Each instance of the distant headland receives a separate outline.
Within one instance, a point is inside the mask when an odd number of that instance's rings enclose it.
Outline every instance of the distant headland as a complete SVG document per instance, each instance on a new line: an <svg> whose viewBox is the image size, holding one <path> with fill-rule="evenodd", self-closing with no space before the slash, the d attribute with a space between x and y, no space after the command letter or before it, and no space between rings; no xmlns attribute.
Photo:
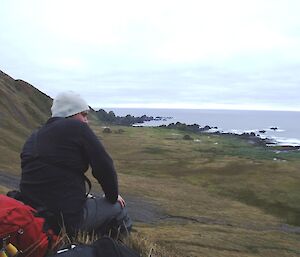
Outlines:
<svg viewBox="0 0 300 257"><path fill-rule="evenodd" d="M262 146L271 147L275 148L279 150L299 150L300 146L288 145L279 145L274 139L266 137L261 137L260 134L265 134L266 130L261 128L258 132L260 133L248 132L237 133L231 132L225 132L221 131L218 127L214 126L207 125L203 126L195 123L190 125L185 123L177 122L175 123L170 123L167 125L159 125L154 127L170 129L177 129L183 131L197 133L206 133L226 136L237 137L246 141L251 144L262 145ZM112 111L107 112L103 109L99 109L96 113L98 118L102 121L108 124L127 126L143 126L143 124L152 121L157 121L157 122L170 120L174 117L152 116L143 115L141 116L134 116L130 114L123 116L118 116ZM278 130L278 127L273 126L268 129L274 131Z"/></svg>
<svg viewBox="0 0 300 257"><path fill-rule="evenodd" d="M138 117L128 114L125 116L116 116L114 112L110 111L106 112L105 110L101 109L97 110L99 111L95 111L97 116L101 121L116 125L131 126L135 124L141 124L148 121L158 121L163 120L172 119L172 117L166 117L156 116L156 117L144 115Z"/></svg>

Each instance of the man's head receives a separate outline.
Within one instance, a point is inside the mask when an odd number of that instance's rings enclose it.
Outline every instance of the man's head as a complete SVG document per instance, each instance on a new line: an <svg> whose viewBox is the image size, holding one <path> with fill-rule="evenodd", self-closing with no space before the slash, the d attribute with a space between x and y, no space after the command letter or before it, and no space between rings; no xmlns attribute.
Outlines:
<svg viewBox="0 0 300 257"><path fill-rule="evenodd" d="M84 122L87 122L87 112L89 111L89 107L83 98L82 98L77 94L71 91L67 91L59 94L54 98L53 103L51 108L52 116L53 117L62 117L66 118L69 117L73 117L80 120Z"/></svg>

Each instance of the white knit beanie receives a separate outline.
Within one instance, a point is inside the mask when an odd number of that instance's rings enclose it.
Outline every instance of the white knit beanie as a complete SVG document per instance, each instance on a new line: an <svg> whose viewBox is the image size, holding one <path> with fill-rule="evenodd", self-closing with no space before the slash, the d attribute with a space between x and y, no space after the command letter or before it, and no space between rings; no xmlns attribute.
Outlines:
<svg viewBox="0 0 300 257"><path fill-rule="evenodd" d="M53 117L68 117L84 111L88 111L89 109L88 105L87 104L84 99L82 99L79 95L72 91L66 91L68 92L63 92L59 94L54 98L53 103L51 108L52 116Z"/></svg>

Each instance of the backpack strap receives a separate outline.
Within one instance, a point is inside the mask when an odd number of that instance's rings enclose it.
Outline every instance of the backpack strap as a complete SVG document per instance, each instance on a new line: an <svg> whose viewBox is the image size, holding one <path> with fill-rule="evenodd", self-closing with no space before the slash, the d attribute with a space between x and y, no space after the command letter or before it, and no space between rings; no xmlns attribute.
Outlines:
<svg viewBox="0 0 300 257"><path fill-rule="evenodd" d="M87 182L88 186L88 190L86 194L86 196L87 198L89 194L90 194L92 186L91 182L88 177L84 174L83 173L84 180Z"/></svg>
<svg viewBox="0 0 300 257"><path fill-rule="evenodd" d="M38 140L37 140L38 138L39 130L38 130L34 132L33 139L33 156L36 158L40 157L39 156L38 145Z"/></svg>
<svg viewBox="0 0 300 257"><path fill-rule="evenodd" d="M14 199L24 203L25 205L29 205L37 211L32 214L36 217L40 217L44 218L46 222L44 224L43 229L46 234L49 229L53 230L55 234L59 234L59 233L61 229L60 223L62 223L60 220L60 215L56 215L47 208L45 206L42 202L35 198L34 199L30 198L30 199L19 191L17 190L14 190L7 192L6 196L7 196Z"/></svg>

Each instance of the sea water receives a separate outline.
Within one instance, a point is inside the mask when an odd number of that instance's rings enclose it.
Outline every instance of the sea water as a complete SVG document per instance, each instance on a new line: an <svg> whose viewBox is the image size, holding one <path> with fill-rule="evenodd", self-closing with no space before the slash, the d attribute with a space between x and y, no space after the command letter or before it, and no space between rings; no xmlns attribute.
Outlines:
<svg viewBox="0 0 300 257"><path fill-rule="evenodd" d="M242 110L215 110L193 109L148 109L126 108L103 108L107 111L113 111L118 116L124 116L128 114L135 116L140 116L144 115L156 117L173 117L165 119L152 121L143 123L142 126L156 126L179 122L189 124L198 124L203 127L208 124L211 127L217 127L220 132L230 132L239 134L245 132L253 132L263 138L269 138L274 140L281 145L285 145L300 146L300 112L284 111L264 111ZM259 132L264 130L266 133ZM278 128L275 130L270 128Z"/></svg>

